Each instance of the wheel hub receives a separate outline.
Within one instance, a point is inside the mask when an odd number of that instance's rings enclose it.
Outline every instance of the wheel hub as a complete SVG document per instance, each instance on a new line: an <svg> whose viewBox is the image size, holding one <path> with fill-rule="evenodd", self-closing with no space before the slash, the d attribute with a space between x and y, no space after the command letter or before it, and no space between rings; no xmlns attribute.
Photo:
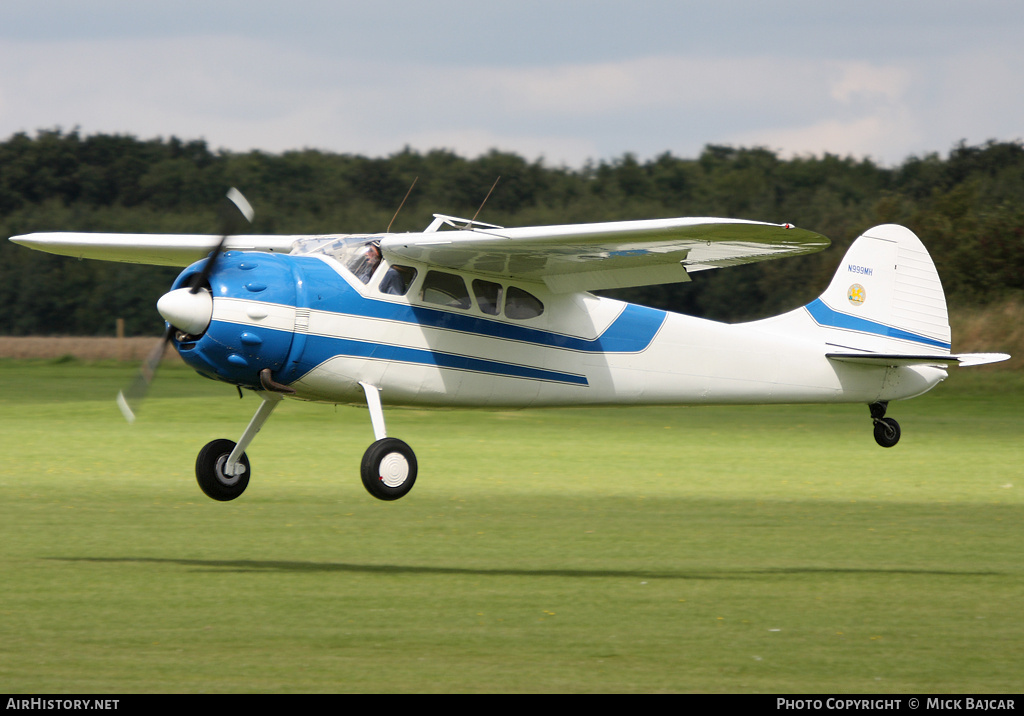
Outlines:
<svg viewBox="0 0 1024 716"><path fill-rule="evenodd" d="M408 462L404 456L397 452L393 452L386 455L381 461L379 467L379 474L381 482L389 488L396 488L405 483L409 476L409 466Z"/></svg>
<svg viewBox="0 0 1024 716"><path fill-rule="evenodd" d="M236 475L227 475L227 462L229 455L223 455L218 459L216 467L216 475L219 482L228 487L234 486L245 472L243 465L239 464L236 467L241 468Z"/></svg>

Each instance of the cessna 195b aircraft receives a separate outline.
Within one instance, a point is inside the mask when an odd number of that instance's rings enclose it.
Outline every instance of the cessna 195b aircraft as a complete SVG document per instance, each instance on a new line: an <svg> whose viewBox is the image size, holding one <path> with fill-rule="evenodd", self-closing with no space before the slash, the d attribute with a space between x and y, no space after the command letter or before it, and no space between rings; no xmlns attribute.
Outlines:
<svg viewBox="0 0 1024 716"><path fill-rule="evenodd" d="M130 421L168 342L199 374L257 392L263 401L237 443L214 439L199 452L195 469L201 490L216 500L232 500L244 492L251 474L246 449L283 397L368 407L375 439L363 456L360 475L369 493L388 501L407 495L417 476L417 459L408 444L386 434L383 405L486 407L652 404L866 403L878 444L890 448L900 439L900 426L885 414L889 402L923 394L947 377L947 368L1006 360L1006 354L953 354L944 295L933 261L916 235L899 225L870 228L849 249L826 291L808 305L772 318L730 325L594 296L591 290L687 281L692 272L820 251L830 245L826 237L791 226L718 218L690 218L511 228L437 214L424 232L404 234L276 236L127 235L76 233L28 234L10 239L31 248L75 257L186 267L156 307L167 323L165 336L148 359L136 383L117 397ZM232 189L228 197L251 222L252 210L240 193Z"/></svg>

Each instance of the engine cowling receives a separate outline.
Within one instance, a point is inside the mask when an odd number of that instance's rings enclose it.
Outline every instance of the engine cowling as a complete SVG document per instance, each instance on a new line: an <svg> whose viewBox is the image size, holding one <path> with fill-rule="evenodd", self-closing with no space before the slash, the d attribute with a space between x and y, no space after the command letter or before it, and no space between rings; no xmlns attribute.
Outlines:
<svg viewBox="0 0 1024 716"><path fill-rule="evenodd" d="M260 372L268 368L275 377L286 370L294 334L297 288L301 283L301 269L291 256L266 253L242 252L227 252L220 256L207 286L201 286L194 295L188 290L194 278L201 275L206 259L190 266L177 277L170 292L160 299L158 306L169 323L178 329L173 338L174 345L185 362L206 377L250 388L260 388Z"/></svg>

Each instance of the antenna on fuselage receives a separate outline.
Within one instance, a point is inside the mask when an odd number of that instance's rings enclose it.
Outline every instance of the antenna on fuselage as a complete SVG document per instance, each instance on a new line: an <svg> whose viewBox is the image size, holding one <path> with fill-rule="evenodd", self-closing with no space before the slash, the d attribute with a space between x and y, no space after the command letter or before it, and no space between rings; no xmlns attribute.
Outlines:
<svg viewBox="0 0 1024 716"><path fill-rule="evenodd" d="M397 217L399 213L403 207L411 192L418 180L418 175L413 181L408 190L406 194L395 213L391 221L388 225L387 229L385 233L390 233L390 229L393 223Z"/></svg>
<svg viewBox="0 0 1024 716"><path fill-rule="evenodd" d="M496 187L502 177L499 175L485 197L480 206L466 227L467 229L472 228L472 226L481 212L484 206Z"/></svg>

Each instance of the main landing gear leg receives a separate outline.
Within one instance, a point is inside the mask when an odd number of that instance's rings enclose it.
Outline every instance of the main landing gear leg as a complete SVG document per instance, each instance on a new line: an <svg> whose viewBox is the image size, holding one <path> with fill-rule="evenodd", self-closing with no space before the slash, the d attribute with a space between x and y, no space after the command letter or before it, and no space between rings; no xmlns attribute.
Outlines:
<svg viewBox="0 0 1024 716"><path fill-rule="evenodd" d="M361 476L364 486L370 494L379 499L389 501L401 498L411 490L417 477L418 467L415 455L410 447L404 441L387 437L383 411L378 388L367 383L360 383L365 394L376 441L365 451L361 465Z"/></svg>
<svg viewBox="0 0 1024 716"><path fill-rule="evenodd" d="M249 460L244 452L283 398L279 393L265 392L260 394L262 402L237 444L229 440L221 439L210 442L199 453L196 463L196 475L198 484L205 494L215 500L224 501L233 500L242 494L248 485L250 474Z"/></svg>
<svg viewBox="0 0 1024 716"><path fill-rule="evenodd" d="M899 424L894 418L884 418L888 403L886 402L878 402L868 405L874 425L874 437L876 441L880 446L888 448L897 444L900 438L901 432Z"/></svg>

